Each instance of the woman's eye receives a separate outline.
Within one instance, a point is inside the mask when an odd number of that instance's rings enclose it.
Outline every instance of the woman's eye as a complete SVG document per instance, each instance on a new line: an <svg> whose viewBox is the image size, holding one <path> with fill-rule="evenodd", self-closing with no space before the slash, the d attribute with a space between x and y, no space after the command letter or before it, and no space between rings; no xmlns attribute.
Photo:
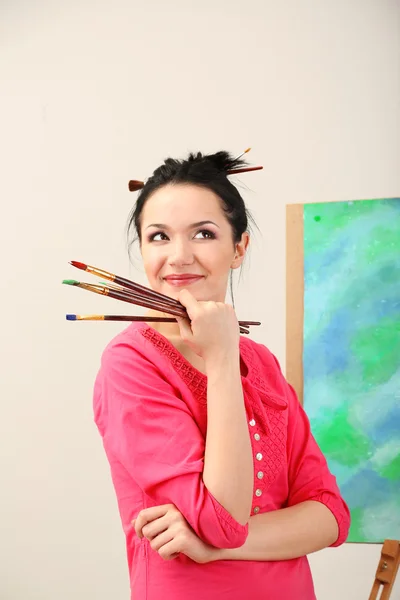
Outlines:
<svg viewBox="0 0 400 600"><path fill-rule="evenodd" d="M152 234L149 239L151 241L164 241L168 239L168 238L165 233L161 232L157 232L153 234Z"/></svg>
<svg viewBox="0 0 400 600"><path fill-rule="evenodd" d="M200 239L215 239L215 235L212 231L208 230L202 230L198 232L197 231L195 238L198 238L200 235Z"/></svg>

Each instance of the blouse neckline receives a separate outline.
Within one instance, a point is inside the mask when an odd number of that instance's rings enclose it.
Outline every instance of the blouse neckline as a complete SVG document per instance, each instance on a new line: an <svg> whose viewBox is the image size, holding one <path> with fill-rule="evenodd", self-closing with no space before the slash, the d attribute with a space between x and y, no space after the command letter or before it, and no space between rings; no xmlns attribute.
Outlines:
<svg viewBox="0 0 400 600"><path fill-rule="evenodd" d="M206 405L207 399L207 376L193 366L165 336L149 325L145 322L135 322L130 325L131 330L136 330L156 348L160 354L167 357L172 367L185 382L196 396L199 403ZM248 390L257 389L263 396L264 402L272 408L279 411L286 409L288 404L285 394L271 388L268 381L268 376L264 369L262 371L258 363L255 359L254 352L251 341L240 336L240 357L242 362L247 369L246 375L241 374L242 381Z"/></svg>
<svg viewBox="0 0 400 600"><path fill-rule="evenodd" d="M150 332L153 338L158 338L165 346L169 350L169 354L174 356L175 360L179 360L185 366L185 370L189 370L199 379L206 384L207 380L207 375L200 371L171 343L169 339L146 322L137 322L132 325L143 332L141 333ZM251 366L248 354L245 349L245 341L241 335L239 342L240 356L241 363L242 363L247 372L246 374L242 374L242 367L241 370L241 375L242 379L250 378Z"/></svg>

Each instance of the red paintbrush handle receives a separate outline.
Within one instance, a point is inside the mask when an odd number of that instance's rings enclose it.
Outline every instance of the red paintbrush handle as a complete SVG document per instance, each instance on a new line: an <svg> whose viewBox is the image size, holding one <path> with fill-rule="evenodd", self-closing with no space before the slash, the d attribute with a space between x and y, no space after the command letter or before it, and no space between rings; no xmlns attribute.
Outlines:
<svg viewBox="0 0 400 600"><path fill-rule="evenodd" d="M106 288L128 297L134 300L145 300L149 302L149 307L167 312L172 308L175 311L179 311L172 314L178 314L186 319L188 315L182 304L177 307L172 306L160 300L153 299L153 297L147 296L144 294L125 289L123 290L115 290L112 288Z"/></svg>
<svg viewBox="0 0 400 600"><path fill-rule="evenodd" d="M106 293L109 297L117 299L134 304L144 307L157 310L171 314L182 317L183 316L181 310L171 307L156 308L154 301L152 301L148 298L134 298L122 293L109 289Z"/></svg>
<svg viewBox="0 0 400 600"><path fill-rule="evenodd" d="M138 291L149 297L152 297L156 299L161 300L177 308L184 308L180 302L168 296L137 283L129 280L123 277L116 276L114 280L116 284L117 283L126 287L134 291Z"/></svg>

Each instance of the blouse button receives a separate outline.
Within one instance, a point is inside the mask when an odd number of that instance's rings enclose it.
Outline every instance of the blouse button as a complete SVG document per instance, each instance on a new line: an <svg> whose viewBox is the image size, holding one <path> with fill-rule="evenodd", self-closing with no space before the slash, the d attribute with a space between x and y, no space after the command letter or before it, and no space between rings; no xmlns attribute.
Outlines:
<svg viewBox="0 0 400 600"><path fill-rule="evenodd" d="M256 507L254 507L253 511L255 514L259 513L260 509L257 505Z"/></svg>
<svg viewBox="0 0 400 600"><path fill-rule="evenodd" d="M252 421L251 419L249 423L250 425L251 426L255 426L255 424L256 424L254 419L252 419Z"/></svg>
<svg viewBox="0 0 400 600"><path fill-rule="evenodd" d="M264 475L265 474L261 471L260 470L257 474L258 479L262 479Z"/></svg>
<svg viewBox="0 0 400 600"><path fill-rule="evenodd" d="M262 495L262 491L259 489L258 488L255 492L255 494L258 498L259 497Z"/></svg>
<svg viewBox="0 0 400 600"><path fill-rule="evenodd" d="M257 432L255 435L254 433L254 437L256 441L259 441L260 440L260 436Z"/></svg>
<svg viewBox="0 0 400 600"><path fill-rule="evenodd" d="M256 455L256 459L259 461L261 461L263 457L264 456L260 453L257 453Z"/></svg>

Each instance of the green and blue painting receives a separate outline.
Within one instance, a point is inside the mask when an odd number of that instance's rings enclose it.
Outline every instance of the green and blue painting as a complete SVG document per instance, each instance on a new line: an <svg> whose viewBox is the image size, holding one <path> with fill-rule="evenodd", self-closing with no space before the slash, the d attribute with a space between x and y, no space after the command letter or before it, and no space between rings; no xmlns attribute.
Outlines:
<svg viewBox="0 0 400 600"><path fill-rule="evenodd" d="M352 523L348 541L380 543L386 538L400 539L400 198L304 204L304 347L303 351L304 407L310 419L313 433L325 455L351 511Z"/></svg>

